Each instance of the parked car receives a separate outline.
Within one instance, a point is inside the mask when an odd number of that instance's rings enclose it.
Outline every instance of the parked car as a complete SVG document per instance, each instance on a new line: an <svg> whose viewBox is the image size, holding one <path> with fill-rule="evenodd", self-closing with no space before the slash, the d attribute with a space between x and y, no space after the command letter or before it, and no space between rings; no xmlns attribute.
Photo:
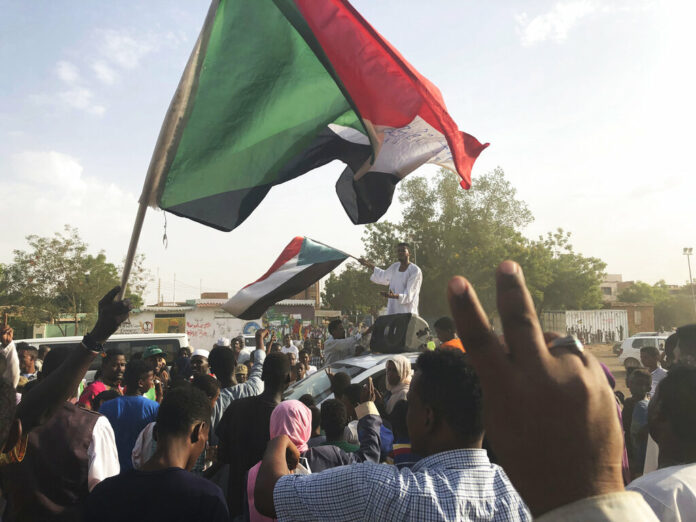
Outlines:
<svg viewBox="0 0 696 522"><path fill-rule="evenodd" d="M656 333L647 333L634 336L624 339L621 345L621 350L618 356L620 361L628 372L633 369L642 367L640 360L640 349L645 346L653 346L658 348L661 353L664 349L664 343L668 335Z"/></svg>
<svg viewBox="0 0 696 522"><path fill-rule="evenodd" d="M156 345L166 353L166 357L169 364L177 357L180 348L189 346L187 334L113 334L105 344L105 350L117 348L124 352L126 359L130 360L133 354L143 352L148 346ZM71 336L67 337L61 337L39 338L18 340L15 342L25 342L37 348L41 345L47 345L53 348L62 345L77 347L82 340L82 336ZM94 374L101 365L101 358L97 357L93 361L85 378L88 383L94 380Z"/></svg>
<svg viewBox="0 0 696 522"><path fill-rule="evenodd" d="M334 398L330 388L331 384L325 369L329 367L332 373L344 372L351 376L351 383L356 384L366 384L368 378L372 376L373 384L383 395L386 391L386 362L392 355L374 354L365 354L332 363L288 388L283 395L284 400L291 399L297 399L306 394L310 394L318 405L327 399ZM407 357L411 362L412 368L420 352L407 352L400 354Z"/></svg>

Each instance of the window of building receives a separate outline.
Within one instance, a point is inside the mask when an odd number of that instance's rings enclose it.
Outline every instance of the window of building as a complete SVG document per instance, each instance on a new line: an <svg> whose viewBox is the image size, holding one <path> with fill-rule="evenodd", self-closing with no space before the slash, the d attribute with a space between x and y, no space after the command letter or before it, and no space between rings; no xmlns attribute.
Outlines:
<svg viewBox="0 0 696 522"><path fill-rule="evenodd" d="M634 313L634 324L637 326L641 325L642 319L642 315L641 311L637 310L635 310Z"/></svg>
<svg viewBox="0 0 696 522"><path fill-rule="evenodd" d="M601 287L602 291L604 295L611 296L612 294L612 288L610 287Z"/></svg>
<svg viewBox="0 0 696 522"><path fill-rule="evenodd" d="M186 325L185 316L183 313L179 314L170 313L172 314L163 313L165 314L156 314L154 322L154 333L186 333Z"/></svg>

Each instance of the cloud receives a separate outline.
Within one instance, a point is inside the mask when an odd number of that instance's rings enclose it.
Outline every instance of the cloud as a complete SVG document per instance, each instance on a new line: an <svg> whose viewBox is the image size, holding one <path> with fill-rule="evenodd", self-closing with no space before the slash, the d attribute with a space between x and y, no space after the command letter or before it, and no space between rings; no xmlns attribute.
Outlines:
<svg viewBox="0 0 696 522"><path fill-rule="evenodd" d="M67 84L76 84L79 80L80 76L77 67L73 64L69 62L65 61L59 61L56 65L56 71L60 79Z"/></svg>
<svg viewBox="0 0 696 522"><path fill-rule="evenodd" d="M54 96L44 95L32 96L36 102L44 104L56 104L61 107L81 110L96 116L102 116L106 110L104 106L94 102L94 95L92 91L84 85L78 68L70 62L64 61L59 61L56 65L56 74L66 88L57 92Z"/></svg>
<svg viewBox="0 0 696 522"><path fill-rule="evenodd" d="M58 98L65 106L76 109L82 110L92 115L101 116L106 112L106 108L102 105L97 104L93 102L94 95L93 95L92 91L84 87L75 86L77 87L58 93Z"/></svg>
<svg viewBox="0 0 696 522"><path fill-rule="evenodd" d="M110 85L114 84L117 78L117 74L115 70L109 65L103 61L97 61L92 64L92 68L98 80L105 84Z"/></svg>
<svg viewBox="0 0 696 522"><path fill-rule="evenodd" d="M521 40L523 45L528 46L549 40L562 41L566 39L569 32L580 21L596 11L598 7L596 3L589 0L572 0L572 1L556 3L549 12L530 18L526 12L517 15L516 19Z"/></svg>
<svg viewBox="0 0 696 522"><path fill-rule="evenodd" d="M103 35L102 52L103 56L124 69L132 69L138 66L143 57L155 50L157 47L156 40L152 34L138 40L126 32L124 32L109 29L102 31Z"/></svg>
<svg viewBox="0 0 696 522"><path fill-rule="evenodd" d="M118 262L122 256L137 205L136 197L113 184L85 174L85 169L78 158L55 150L26 150L11 156L0 168L0 192L12 195L3 206L8 216L14 216L11 227L5 227L0 238L0 262L9 262L14 249L25 248L24 236L31 234L46 236L62 230L64 223L77 227L84 240L96 249L118 247L111 260Z"/></svg>

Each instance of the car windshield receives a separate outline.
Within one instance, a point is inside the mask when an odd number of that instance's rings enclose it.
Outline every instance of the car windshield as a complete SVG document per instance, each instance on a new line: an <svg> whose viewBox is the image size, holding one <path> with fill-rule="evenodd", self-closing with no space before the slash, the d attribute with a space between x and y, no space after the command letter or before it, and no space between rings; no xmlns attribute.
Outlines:
<svg viewBox="0 0 696 522"><path fill-rule="evenodd" d="M306 394L312 395L317 403L322 401L331 394L331 384L324 367L314 374L304 379L287 390L283 395L284 400L291 399L297 399ZM361 367L347 364L340 362L336 362L328 366L334 374L340 372L347 373L351 378L367 370Z"/></svg>

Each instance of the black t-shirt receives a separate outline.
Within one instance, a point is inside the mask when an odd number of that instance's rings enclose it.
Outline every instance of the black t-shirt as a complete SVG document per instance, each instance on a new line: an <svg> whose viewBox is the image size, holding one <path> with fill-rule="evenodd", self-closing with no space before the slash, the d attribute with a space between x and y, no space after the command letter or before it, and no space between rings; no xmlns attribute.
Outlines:
<svg viewBox="0 0 696 522"><path fill-rule="evenodd" d="M99 522L134 522L138 521L151 522L184 522L203 521L226 522L230 520L222 490L211 482L180 468L169 468L163 470L151 471L131 470L119 475L108 478L98 484L87 498L85 520Z"/></svg>
<svg viewBox="0 0 696 522"><path fill-rule="evenodd" d="M245 478L249 469L262 459L267 444L270 438L270 417L276 405L275 401L270 401L260 396L255 396L232 401L225 411L216 430L219 439L218 458L220 462L229 464L229 470L228 493L227 498L230 516L233 518L243 513L243 501L245 493Z"/></svg>

